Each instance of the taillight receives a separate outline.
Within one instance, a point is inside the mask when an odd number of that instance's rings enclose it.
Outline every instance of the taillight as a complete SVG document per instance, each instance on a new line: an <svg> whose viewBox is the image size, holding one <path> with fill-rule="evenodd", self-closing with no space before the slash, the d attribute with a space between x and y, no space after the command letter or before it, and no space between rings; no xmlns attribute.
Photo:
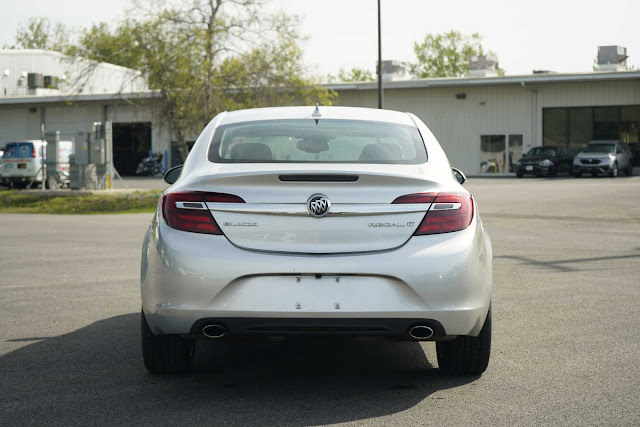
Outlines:
<svg viewBox="0 0 640 427"><path fill-rule="evenodd" d="M401 196L395 199L391 204L407 204L428 203L432 203L436 197L437 193L417 193L413 194L409 194Z"/></svg>
<svg viewBox="0 0 640 427"><path fill-rule="evenodd" d="M36 150L34 147L32 150L32 156L31 156L32 158L36 158Z"/></svg>
<svg viewBox="0 0 640 427"><path fill-rule="evenodd" d="M439 193L435 198L432 205L428 211L414 235L423 235L443 233L458 231L465 229L471 224L473 217L473 197L467 194L453 193Z"/></svg>
<svg viewBox="0 0 640 427"><path fill-rule="evenodd" d="M234 195L219 193L197 192L181 192L179 193L169 193L164 195L162 203L162 212L165 222L172 228L184 231L219 235L223 234L205 203L209 202L234 203L244 203L243 199Z"/></svg>

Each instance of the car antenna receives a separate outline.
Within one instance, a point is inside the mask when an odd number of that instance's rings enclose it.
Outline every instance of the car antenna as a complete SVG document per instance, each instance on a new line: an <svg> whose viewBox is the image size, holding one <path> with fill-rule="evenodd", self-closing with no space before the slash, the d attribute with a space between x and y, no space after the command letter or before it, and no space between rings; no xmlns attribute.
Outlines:
<svg viewBox="0 0 640 427"><path fill-rule="evenodd" d="M316 107L313 113L312 114L312 118L313 116L315 118L316 126L319 122L319 118L322 117L322 116L319 110L319 103L316 103Z"/></svg>

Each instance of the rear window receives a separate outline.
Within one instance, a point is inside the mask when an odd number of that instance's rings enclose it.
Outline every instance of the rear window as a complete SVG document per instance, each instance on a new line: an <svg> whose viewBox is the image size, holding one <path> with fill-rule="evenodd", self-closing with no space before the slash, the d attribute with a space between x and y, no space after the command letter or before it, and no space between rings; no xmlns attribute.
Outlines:
<svg viewBox="0 0 640 427"><path fill-rule="evenodd" d="M239 123L221 126L216 131L207 157L210 161L220 163L373 163L396 164L418 164L427 162L427 152L420 134L416 127L391 123L353 120L303 119L276 120Z"/></svg>
<svg viewBox="0 0 640 427"><path fill-rule="evenodd" d="M19 158L31 158L34 147L32 143L12 143L6 144L5 149L3 156L4 159Z"/></svg>
<svg viewBox="0 0 640 427"><path fill-rule="evenodd" d="M551 156L556 156L558 150L554 147L534 147L526 154L529 156L542 156L546 155Z"/></svg>

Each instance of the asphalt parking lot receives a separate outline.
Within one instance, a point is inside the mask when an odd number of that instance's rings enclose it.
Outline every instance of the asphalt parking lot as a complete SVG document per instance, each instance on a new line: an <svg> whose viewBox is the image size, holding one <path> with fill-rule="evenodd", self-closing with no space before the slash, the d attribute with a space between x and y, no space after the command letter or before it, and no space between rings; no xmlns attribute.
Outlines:
<svg viewBox="0 0 640 427"><path fill-rule="evenodd" d="M213 425L317 425L347 423L364 425L640 425L640 177L623 178L547 179L471 179L468 184L494 243L494 334L491 363L482 377L449 378L438 375L435 345L340 339L301 341L219 342L202 344L198 350L195 372L177 377L150 376L142 365L139 346L139 310L138 269L140 246L150 214L71 216L0 214L0 425L46 424Z"/></svg>

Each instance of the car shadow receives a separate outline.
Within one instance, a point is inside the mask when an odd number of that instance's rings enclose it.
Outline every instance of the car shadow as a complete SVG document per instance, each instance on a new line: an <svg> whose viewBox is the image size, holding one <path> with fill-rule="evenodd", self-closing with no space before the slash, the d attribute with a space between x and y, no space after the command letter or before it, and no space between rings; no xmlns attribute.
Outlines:
<svg viewBox="0 0 640 427"><path fill-rule="evenodd" d="M105 319L62 336L42 337L34 330L34 336L4 341L10 344L32 342L0 357L0 411L8 424L167 424L178 422L183 424L234 425L318 425L362 420L401 412L428 398L436 391L460 386L475 381L478 377L445 377L430 363L419 343L396 342L343 338L208 341L199 343L192 373L174 376L154 376L147 373L141 361L139 338L139 314L133 313Z"/></svg>

